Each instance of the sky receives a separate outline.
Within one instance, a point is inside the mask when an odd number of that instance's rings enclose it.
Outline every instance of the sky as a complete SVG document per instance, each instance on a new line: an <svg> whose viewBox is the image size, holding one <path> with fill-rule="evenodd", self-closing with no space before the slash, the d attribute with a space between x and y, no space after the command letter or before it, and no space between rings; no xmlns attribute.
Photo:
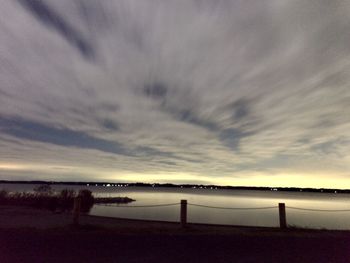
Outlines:
<svg viewBox="0 0 350 263"><path fill-rule="evenodd" d="M224 185L350 188L350 2L345 0L177 0L103 0L1 0L0 16L0 179L9 180L97 181L128 182L190 183Z"/></svg>

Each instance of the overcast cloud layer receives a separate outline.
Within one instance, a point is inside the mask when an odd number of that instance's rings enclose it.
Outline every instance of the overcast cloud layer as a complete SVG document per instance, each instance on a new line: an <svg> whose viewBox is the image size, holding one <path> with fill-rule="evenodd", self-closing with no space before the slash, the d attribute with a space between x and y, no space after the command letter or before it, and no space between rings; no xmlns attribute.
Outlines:
<svg viewBox="0 0 350 263"><path fill-rule="evenodd" d="M0 179L19 179L139 181L186 183L193 182L238 185L260 185L334 187L350 187L350 7L349 1L332 0L200 1L43 0L1 0L0 16Z"/></svg>

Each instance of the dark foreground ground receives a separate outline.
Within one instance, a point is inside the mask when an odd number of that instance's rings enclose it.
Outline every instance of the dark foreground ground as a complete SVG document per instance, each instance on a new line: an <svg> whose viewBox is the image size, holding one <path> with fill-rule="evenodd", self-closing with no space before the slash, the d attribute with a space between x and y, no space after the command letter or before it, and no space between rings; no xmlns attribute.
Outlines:
<svg viewBox="0 0 350 263"><path fill-rule="evenodd" d="M0 207L0 262L89 262L174 262L178 263L197 262L269 262L286 262L307 263L338 262L343 263L350 262L350 233L346 231L333 231L291 230L282 231L270 228L252 228L191 225L186 229L181 229L178 224L114 219L85 216L81 217L81 225L78 229L70 226L71 216L63 214L53 214L36 210Z"/></svg>

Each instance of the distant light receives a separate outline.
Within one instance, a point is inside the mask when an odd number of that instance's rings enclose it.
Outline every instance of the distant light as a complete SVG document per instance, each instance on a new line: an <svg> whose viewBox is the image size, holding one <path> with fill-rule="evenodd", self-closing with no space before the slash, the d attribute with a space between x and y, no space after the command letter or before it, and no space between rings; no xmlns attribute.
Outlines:
<svg viewBox="0 0 350 263"><path fill-rule="evenodd" d="M98 186L96 183L95 186Z"/></svg>
<svg viewBox="0 0 350 263"><path fill-rule="evenodd" d="M105 186L109 187L112 185L108 184Z"/></svg>
<svg viewBox="0 0 350 263"><path fill-rule="evenodd" d="M86 185L89 186L89 184Z"/></svg>

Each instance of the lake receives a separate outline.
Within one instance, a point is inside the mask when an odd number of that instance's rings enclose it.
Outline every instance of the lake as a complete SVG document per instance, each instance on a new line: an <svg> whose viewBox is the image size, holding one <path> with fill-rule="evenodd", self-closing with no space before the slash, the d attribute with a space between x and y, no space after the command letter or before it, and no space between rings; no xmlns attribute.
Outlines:
<svg viewBox="0 0 350 263"><path fill-rule="evenodd" d="M350 194L311 193L301 192L257 191L235 190L171 188L131 187L75 186L59 185L52 185L53 189L59 191L66 188L75 189L90 189L95 196L118 197L126 196L137 200L127 205L116 206L94 205L90 212L91 215L125 218L154 220L178 222L180 213L180 199L188 200L188 222L201 223L231 225L256 226L279 226L278 203L286 203L287 224L293 226L311 228L344 229L350 229L350 211L335 212L313 211L296 210L289 207L329 210L350 210ZM20 184L0 184L0 189L6 189L10 191L30 191L38 185ZM274 207L265 209L243 210L217 209L194 206L195 205L202 205L215 207L238 208L251 208ZM135 206L162 205L163 204L177 204L172 206L146 207L131 207Z"/></svg>

